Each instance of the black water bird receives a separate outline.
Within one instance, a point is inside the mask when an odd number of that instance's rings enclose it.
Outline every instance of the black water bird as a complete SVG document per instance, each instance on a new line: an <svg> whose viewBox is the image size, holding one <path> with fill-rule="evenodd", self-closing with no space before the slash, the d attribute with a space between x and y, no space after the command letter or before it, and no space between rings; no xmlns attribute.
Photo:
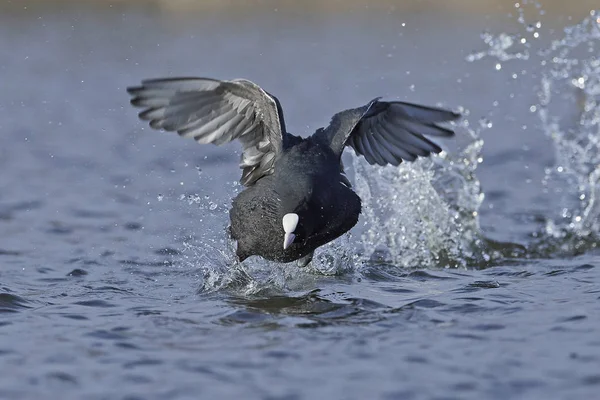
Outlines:
<svg viewBox="0 0 600 400"><path fill-rule="evenodd" d="M361 203L344 174L341 158L345 146L351 147L370 164L398 166L402 161L413 161L419 156L424 157L441 151L440 147L424 136L448 137L454 135L453 131L438 124L459 119L459 114L447 110L402 102L373 100L364 106L339 112L333 116L328 127L318 129L311 137L303 138L290 134L286 130L282 108L278 99L251 81L240 79L226 81L204 78L167 78L142 81L142 85L126 89L132 97L131 104L144 109L139 115L142 120L149 121L151 128L177 132L180 136L194 139L199 143L220 145L238 138L243 148L240 165L242 172L241 182L246 188L234 199L230 213L230 233L237 242L237 255L240 261L255 254L277 262L298 261L299 265L306 265L312 258L314 250L347 232L357 223L361 209Z"/></svg>

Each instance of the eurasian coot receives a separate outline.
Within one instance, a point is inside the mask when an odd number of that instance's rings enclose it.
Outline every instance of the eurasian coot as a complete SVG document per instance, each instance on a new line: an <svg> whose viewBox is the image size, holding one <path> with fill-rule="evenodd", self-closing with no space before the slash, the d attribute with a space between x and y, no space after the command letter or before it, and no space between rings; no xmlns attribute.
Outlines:
<svg viewBox="0 0 600 400"><path fill-rule="evenodd" d="M459 114L447 110L402 102L373 100L364 106L339 112L333 116L328 127L318 129L311 137L303 138L290 134L286 130L282 108L277 98L250 81L242 79L226 81L204 78L167 78L142 81L141 86L127 88L132 97L131 104L144 109L138 116L143 120L150 121L151 128L177 132L181 136L195 139L199 143L223 144L238 138L243 148L240 165L243 171L241 181L246 188L234 199L230 213L230 233L237 242L237 255L240 261L255 254L280 263L298 260L300 265L306 265L312 258L314 250L347 232L357 223L362 204L344 174L340 158L347 145L371 164L398 166L403 160L413 161L418 157L440 152L441 148L424 136L450 137L454 131L437 124L459 119Z"/></svg>

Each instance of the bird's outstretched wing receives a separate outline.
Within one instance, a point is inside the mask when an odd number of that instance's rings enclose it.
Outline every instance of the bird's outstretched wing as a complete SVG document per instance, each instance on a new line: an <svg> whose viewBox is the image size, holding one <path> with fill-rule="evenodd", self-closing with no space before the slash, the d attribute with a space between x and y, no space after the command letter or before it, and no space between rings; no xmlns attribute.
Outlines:
<svg viewBox="0 0 600 400"><path fill-rule="evenodd" d="M461 115L448 110L396 101L390 102L381 101L375 99L365 106L343 111L334 115L329 126L320 133L329 144L335 153L340 156L345 146L351 146L358 154L363 155L369 164L377 164L383 166L388 164L399 165L403 160L413 161L419 156L428 156L432 153L440 153L442 148L424 136L448 137L454 135L453 131L437 124L457 120Z"/></svg>
<svg viewBox="0 0 600 400"><path fill-rule="evenodd" d="M273 172L274 162L281 153L284 137L286 133L282 110L278 100L250 81L241 79L223 81L205 78L167 78L159 79L143 80L140 86L130 87L126 90L132 96L131 104L144 109L139 115L140 119L149 121L151 128L177 132L181 136L195 139L199 143L209 143L220 145L238 138L243 146L240 166L243 170L241 181L243 185L249 186L262 177Z"/></svg>

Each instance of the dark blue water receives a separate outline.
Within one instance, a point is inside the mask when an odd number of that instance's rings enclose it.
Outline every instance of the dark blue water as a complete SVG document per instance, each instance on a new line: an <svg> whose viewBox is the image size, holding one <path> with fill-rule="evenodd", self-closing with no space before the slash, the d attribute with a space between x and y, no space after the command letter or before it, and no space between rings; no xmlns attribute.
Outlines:
<svg viewBox="0 0 600 400"><path fill-rule="evenodd" d="M532 6L524 10L527 21L519 24L517 8L511 16L436 10L414 13L384 7L344 13L287 12L266 8L253 12L205 12L184 16L144 7L3 10L0 20L0 399L195 399L202 398L285 399L484 399L594 398L600 388L600 335L599 166L600 20L586 10L570 21ZM251 259L238 266L225 233L230 199L240 190L237 145L203 146L145 128L129 105L125 88L148 76L189 75L252 79L281 98L290 132L304 135L327 123L333 113L380 96L468 109L455 141L443 143L448 151L436 160L384 169L369 167L349 154L344 160L365 203L364 215L352 233L320 251L311 267L303 269ZM479 35L487 29L494 36L487 44ZM581 24L565 34L563 26Z"/></svg>

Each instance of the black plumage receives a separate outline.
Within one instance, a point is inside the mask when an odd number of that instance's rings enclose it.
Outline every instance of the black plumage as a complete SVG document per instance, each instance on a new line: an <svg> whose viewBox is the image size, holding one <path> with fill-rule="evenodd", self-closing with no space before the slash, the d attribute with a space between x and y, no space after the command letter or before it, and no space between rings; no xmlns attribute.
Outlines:
<svg viewBox="0 0 600 400"><path fill-rule="evenodd" d="M237 241L237 256L242 261L249 256L258 255L270 260L284 262L299 260L303 264L309 262L315 249L342 235L356 225L361 209L360 198L355 194L344 174L341 158L344 147L350 146L371 164L395 165L440 152L442 148L424 136L450 137L454 131L437 124L459 119L459 114L443 109L396 101L388 102L375 99L364 106L340 112L334 115L328 127L319 129L306 139L287 133L281 106L277 98L250 81L241 79L226 81L204 78L168 78L142 81L141 86L128 88L133 106L144 108L138 117L149 122L152 128L173 131L202 143L222 144L238 138L243 148L240 165L243 171L241 181L246 188L234 199L230 213L232 237Z"/></svg>

